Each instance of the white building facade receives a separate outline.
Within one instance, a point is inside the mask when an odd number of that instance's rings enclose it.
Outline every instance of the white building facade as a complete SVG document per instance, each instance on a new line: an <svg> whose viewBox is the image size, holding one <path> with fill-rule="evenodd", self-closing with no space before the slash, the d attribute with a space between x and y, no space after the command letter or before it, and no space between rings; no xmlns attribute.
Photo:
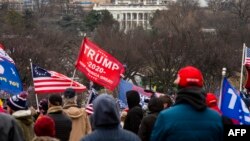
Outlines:
<svg viewBox="0 0 250 141"><path fill-rule="evenodd" d="M118 1L118 0L113 3L109 4L95 4L93 8L93 10L99 11L102 10L108 10L112 15L114 19L118 21L120 25L120 29L123 30L128 31L126 30L132 29L139 26L143 27L145 29L149 29L151 28L149 23L150 19L151 18L152 18L155 11L160 10L167 10L167 4L161 2L163 1L158 0L144 1L132 1L126 0Z"/></svg>

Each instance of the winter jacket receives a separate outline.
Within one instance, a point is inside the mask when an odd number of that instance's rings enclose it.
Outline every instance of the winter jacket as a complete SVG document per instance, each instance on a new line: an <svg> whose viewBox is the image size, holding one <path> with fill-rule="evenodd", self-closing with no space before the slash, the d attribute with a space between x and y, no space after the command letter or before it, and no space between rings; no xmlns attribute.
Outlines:
<svg viewBox="0 0 250 141"><path fill-rule="evenodd" d="M149 114L144 117L143 118L139 128L138 134L142 141L149 141L150 139L151 133L153 129L154 125L155 122L160 111L164 109L163 102L158 98L154 97L152 98L151 98L148 104L148 108L150 112Z"/></svg>
<svg viewBox="0 0 250 141"><path fill-rule="evenodd" d="M71 120L67 115L67 114L63 112L62 106L52 106L54 107L50 107L47 112L48 113L47 115L51 117L54 120L55 124L56 135L55 137L59 139L61 140L59 141L69 141L72 124Z"/></svg>
<svg viewBox="0 0 250 141"><path fill-rule="evenodd" d="M223 138L223 131L222 118L217 112L206 107L205 101L205 97L202 93L201 89L195 88L184 88L177 93L176 102L174 106L161 112L158 116L151 135L151 141L221 141Z"/></svg>
<svg viewBox="0 0 250 141"><path fill-rule="evenodd" d="M143 111L140 105L139 106L140 100L140 99L139 95L138 95L134 93L129 93L131 94L126 94L128 106L129 108L129 110L125 119L123 128L130 131L135 132L133 133L138 134L139 127L142 119L143 117Z"/></svg>
<svg viewBox="0 0 250 141"><path fill-rule="evenodd" d="M135 134L133 132L122 129L120 123L120 117L118 107L113 97L107 94L102 94L97 97L93 103L94 112L93 117L94 124L95 130L91 133L85 136L81 141L140 141L140 138Z"/></svg>
<svg viewBox="0 0 250 141"><path fill-rule="evenodd" d="M21 129L18 125L16 121L13 117L9 115L4 113L0 113L0 140L3 141L24 141Z"/></svg>
<svg viewBox="0 0 250 141"><path fill-rule="evenodd" d="M34 127L34 122L33 117L30 110L21 110L14 112L12 115L16 120L19 126L20 127L25 140L25 141L29 141L33 139L35 135L33 127Z"/></svg>
<svg viewBox="0 0 250 141"><path fill-rule="evenodd" d="M89 119L87 113L86 113L84 108L78 108L76 104L66 104L68 105L64 105L63 109L66 114L71 118L72 123L72 127L70 135L70 141L78 141L87 134L91 133L91 127Z"/></svg>

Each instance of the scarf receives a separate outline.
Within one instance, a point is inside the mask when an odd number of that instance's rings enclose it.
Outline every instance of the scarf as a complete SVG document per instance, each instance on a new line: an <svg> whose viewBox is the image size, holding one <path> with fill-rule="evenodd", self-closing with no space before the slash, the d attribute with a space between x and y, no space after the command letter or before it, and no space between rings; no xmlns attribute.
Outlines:
<svg viewBox="0 0 250 141"><path fill-rule="evenodd" d="M190 105L196 109L196 110L201 111L205 110L207 106L205 102L205 94L201 88L195 87L186 87L188 88L184 88L180 89L177 93L177 96L175 104L186 103L190 104Z"/></svg>

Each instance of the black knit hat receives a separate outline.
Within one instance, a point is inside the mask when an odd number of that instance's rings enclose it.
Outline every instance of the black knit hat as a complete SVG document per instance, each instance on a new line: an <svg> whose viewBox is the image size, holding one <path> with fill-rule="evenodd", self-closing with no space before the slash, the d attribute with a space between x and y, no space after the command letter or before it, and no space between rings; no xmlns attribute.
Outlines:
<svg viewBox="0 0 250 141"><path fill-rule="evenodd" d="M73 98L75 95L75 90L72 88L67 88L64 93L64 98Z"/></svg>

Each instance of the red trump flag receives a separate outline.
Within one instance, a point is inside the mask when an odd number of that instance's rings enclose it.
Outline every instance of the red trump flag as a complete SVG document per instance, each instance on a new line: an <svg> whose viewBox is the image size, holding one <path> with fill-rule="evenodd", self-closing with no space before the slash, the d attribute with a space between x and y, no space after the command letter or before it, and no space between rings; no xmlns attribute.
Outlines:
<svg viewBox="0 0 250 141"><path fill-rule="evenodd" d="M123 74L125 70L123 65L115 58L103 50L85 37L82 43L79 54L76 64L76 68L82 72L87 76L87 78L96 83L103 86L108 89L113 90L114 90L119 83L121 74Z"/></svg>

